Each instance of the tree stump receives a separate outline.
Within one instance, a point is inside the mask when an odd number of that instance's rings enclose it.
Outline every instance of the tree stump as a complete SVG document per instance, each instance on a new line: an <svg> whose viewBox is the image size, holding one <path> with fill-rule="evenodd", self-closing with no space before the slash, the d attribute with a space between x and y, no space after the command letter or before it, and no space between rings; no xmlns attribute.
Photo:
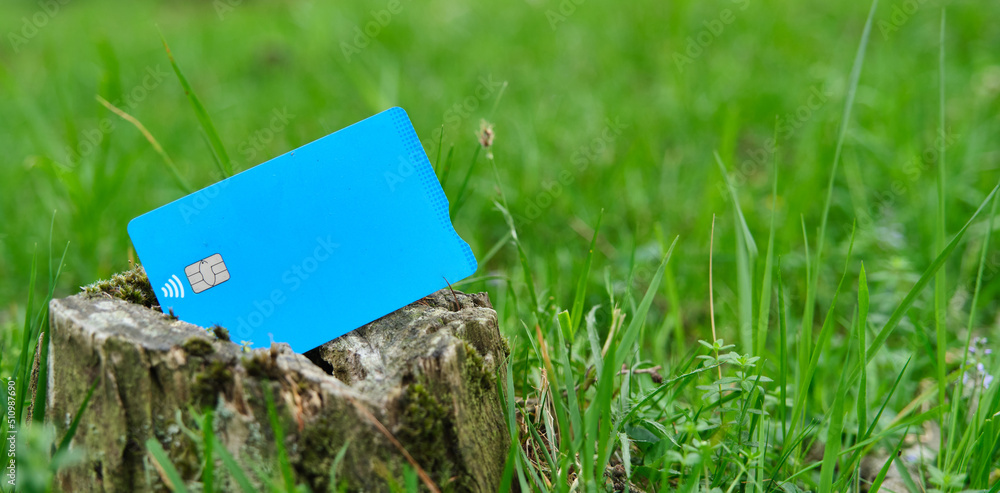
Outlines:
<svg viewBox="0 0 1000 493"><path fill-rule="evenodd" d="M190 488L199 490L204 456L198 434L206 409L212 409L214 436L258 486L262 476L279 479L277 436L269 418L265 389L270 390L285 438L283 444L297 478L315 491L328 491L334 457L349 442L337 479L355 491L387 491L401 480L413 461L443 491L497 491L511 441L504 420L497 377L502 381L509 349L498 330L497 317L485 293L467 294L442 290L303 355L282 344L247 352L230 340L224 330L209 331L120 298L141 302L152 299L142 295L144 276L136 275L141 284L125 289L90 288L90 292L52 301L47 417L64 434L92 384L97 384L71 445L87 450L85 463L60 472L56 488L65 491L165 491L167 486L144 445L149 437L158 440ZM214 479L216 491L235 491L238 487L216 454ZM320 327L298 327L293 330L324 330Z"/></svg>

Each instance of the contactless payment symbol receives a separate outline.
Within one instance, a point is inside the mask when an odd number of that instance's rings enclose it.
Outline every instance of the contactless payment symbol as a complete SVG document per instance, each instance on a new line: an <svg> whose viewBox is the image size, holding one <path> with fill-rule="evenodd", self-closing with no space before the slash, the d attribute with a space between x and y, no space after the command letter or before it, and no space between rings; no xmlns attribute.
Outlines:
<svg viewBox="0 0 1000 493"><path fill-rule="evenodd" d="M182 283L176 275L172 275L170 279L161 287L161 292L165 298L184 298L185 291Z"/></svg>
<svg viewBox="0 0 1000 493"><path fill-rule="evenodd" d="M185 273L194 293L200 293L230 279L230 275L226 266L220 254L215 254L189 265L184 269Z"/></svg>

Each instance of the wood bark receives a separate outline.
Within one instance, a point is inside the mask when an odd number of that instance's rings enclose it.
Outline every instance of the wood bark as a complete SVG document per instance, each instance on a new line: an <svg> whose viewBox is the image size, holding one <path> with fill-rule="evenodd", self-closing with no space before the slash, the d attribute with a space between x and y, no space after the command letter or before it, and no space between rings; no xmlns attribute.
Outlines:
<svg viewBox="0 0 1000 493"><path fill-rule="evenodd" d="M296 354L286 344L273 344L270 349L246 351L223 335L174 319L155 310L98 291L51 301L47 416L62 436L92 384L97 384L71 445L87 450L85 463L60 472L56 488L66 491L99 492L165 491L166 486L146 450L146 439L155 438L161 444L189 487L198 490L205 456L199 438L204 412L211 408L213 434L254 482L261 485L261 476L278 479L278 448L266 405L265 390L270 390L285 437L283 445L298 479L315 491L328 491L332 463L338 451L349 442L338 476L353 491L389 491L391 483L400 483L410 463L407 453L442 491L497 491L510 441L502 409L498 382L503 382L508 345L498 331L497 316L485 293L468 295L444 289L305 354ZM221 461L215 460L215 491L238 490ZM296 327L289 330L320 330L324 327Z"/></svg>

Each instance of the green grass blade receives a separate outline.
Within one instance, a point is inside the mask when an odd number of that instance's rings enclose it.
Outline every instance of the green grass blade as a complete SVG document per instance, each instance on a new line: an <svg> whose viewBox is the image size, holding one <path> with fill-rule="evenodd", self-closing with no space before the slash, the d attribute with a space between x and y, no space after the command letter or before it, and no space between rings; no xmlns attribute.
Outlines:
<svg viewBox="0 0 1000 493"><path fill-rule="evenodd" d="M162 446L155 438L149 438L146 442L147 450L157 465L160 471L162 471L168 483L167 485L170 490L176 493L187 493L187 488L179 473L170 460Z"/></svg>
<svg viewBox="0 0 1000 493"><path fill-rule="evenodd" d="M907 360L902 369L898 372L895 380L883 400L882 404L873 420L871 422L866 431L857 438L855 445L843 451L844 452L855 451L847 463L848 466L852 466L860 460L862 455L865 451L858 445L868 442L881 418L891 399L900 383L905 372L912 358L912 357ZM842 483L846 482L846 478L838 483Z"/></svg>
<svg viewBox="0 0 1000 493"><path fill-rule="evenodd" d="M269 385L265 383L262 388L265 399L270 423L274 434L278 455L278 465L282 475L286 492L291 492L295 490L294 476L290 464L289 459L284 441L284 431L277 412L273 396Z"/></svg>
<svg viewBox="0 0 1000 493"><path fill-rule="evenodd" d="M571 313L571 335L576 333L579 328L582 318L587 287L598 235L603 217L604 211L602 208L594 228L594 232L587 255L582 272L577 283L575 295Z"/></svg>
<svg viewBox="0 0 1000 493"><path fill-rule="evenodd" d="M466 192L479 155L482 148L477 142L473 155L459 189L456 195L454 206L451 211L451 217L455 217L466 201Z"/></svg>
<svg viewBox="0 0 1000 493"><path fill-rule="evenodd" d="M511 442L504 470L501 479L499 491L511 491L514 474L521 468L515 466L519 459L517 454L520 449L520 437L515 408L515 390L513 380L513 370L512 362L509 358L506 364L506 368L503 391L503 406L505 418L509 434L511 438Z"/></svg>
<svg viewBox="0 0 1000 493"><path fill-rule="evenodd" d="M34 309L35 287L37 276L37 248L32 257L31 271L28 289L28 299L25 311L25 319L21 336L21 349L17 360L16 360L14 373L17 377L16 387L17 395L15 402L15 416L19 423L23 423L23 408L27 398L26 393L28 379L33 362L34 353L30 351L34 324L33 313ZM8 427L3 427L6 433Z"/></svg>
<svg viewBox="0 0 1000 493"><path fill-rule="evenodd" d="M734 212L746 242L748 251L751 252L751 256L756 257L758 254L758 249L750 231L741 207L739 203L736 191L729 179L726 167L718 151L714 151L714 157L722 175L734 207Z"/></svg>
<svg viewBox="0 0 1000 493"><path fill-rule="evenodd" d="M558 352L563 375L565 391L567 398L566 406L573 434L572 440L573 446L571 449L575 453L578 443L582 441L582 422L576 390L576 383L573 370L570 359L571 348L565 344L563 340L560 340L560 347ZM558 318L558 323L563 327L571 323L569 312L564 311L559 313Z"/></svg>
<svg viewBox="0 0 1000 493"><path fill-rule="evenodd" d="M926 286L957 246L970 226L996 194L1000 187L999 183L989 194L969 219L921 276L890 316L888 320L869 346L866 356L869 363L874 358L886 340L902 319L920 293Z"/></svg>
<svg viewBox="0 0 1000 493"><path fill-rule="evenodd" d="M331 493L335 493L339 490L338 483L338 479L339 469L346 455L346 453L351 443L348 439L339 450L331 464L330 471L330 480L329 489Z"/></svg>
<svg viewBox="0 0 1000 493"><path fill-rule="evenodd" d="M753 353L756 349L753 313L753 300L752 275L753 265L758 253L758 249L747 224L735 190L728 179L728 174L720 156L717 151L713 154L729 190L735 222L739 225L736 232L736 250L737 292L739 320L739 326L738 330L740 350Z"/></svg>
<svg viewBox="0 0 1000 493"><path fill-rule="evenodd" d="M778 294L779 326L779 372L778 379L779 403L778 410L781 421L782 429L782 436L786 436L788 431L787 420L787 396L788 374L789 370L787 350L787 325L784 289L781 272L781 259L779 256L777 271Z"/></svg>
<svg viewBox="0 0 1000 493"><path fill-rule="evenodd" d="M520 459L518 464L523 464L535 486L534 490L529 488L526 482L522 481L521 484L521 491L537 491L541 493L548 493L549 490L539 476L538 471L523 449L519 448L517 449Z"/></svg>
<svg viewBox="0 0 1000 493"><path fill-rule="evenodd" d="M546 464L550 469L552 471L556 471L558 468L552 456L549 452L549 448L539 433L534 423L530 419L523 422L525 427L529 432L532 438L538 446L538 448L541 452ZM522 407L518 406L523 416L526 414L526 410Z"/></svg>
<svg viewBox="0 0 1000 493"><path fill-rule="evenodd" d="M802 444L806 437L811 434L815 427L815 425L808 425L802 430L797 437L792 439L791 443L787 447L783 447L783 451L774 468L771 478L771 483L775 483L778 479L778 475L791 456ZM787 437L784 441L788 442Z"/></svg>
<svg viewBox="0 0 1000 493"><path fill-rule="evenodd" d="M863 449L866 454L869 448L878 442L894 434L901 428L908 428L914 426L919 426L926 422L933 420L944 410L942 406L935 406L929 410L915 415L896 419L885 429L861 442L858 442L842 450L842 453L855 452ZM926 399L922 399L921 403L928 400L936 394L936 389L931 389L932 391L928 394Z"/></svg>
<svg viewBox="0 0 1000 493"><path fill-rule="evenodd" d="M673 355L677 358L681 357L686 351L685 336L683 320L683 309L681 305L680 297L674 272L674 265L668 265L664 278L664 283L666 288L668 303L671 308L670 315L670 321L673 327ZM661 242L665 248L666 246L665 242Z"/></svg>
<svg viewBox="0 0 1000 493"><path fill-rule="evenodd" d="M44 421L47 403L48 387L48 355L50 334L49 325L49 315L48 306L53 296L62 272L69 246L67 243L57 265L52 266L52 250L51 241L53 234L55 214L53 212L53 219L50 225L49 242L49 269L50 273L48 293L40 310L37 326L36 333L44 329L43 337L39 340L41 345L38 352L39 358L39 371L36 383L33 410L33 422L40 423Z"/></svg>
<svg viewBox="0 0 1000 493"><path fill-rule="evenodd" d="M622 421L626 422L634 417L640 411L643 406L648 404L656 396L669 389L672 385L685 382L692 377L712 370L718 367L717 363L712 365L705 366L676 376L664 381L657 387L636 400L631 409L624 417ZM687 371L694 359L689 359L686 364L680 365L681 371Z"/></svg>
<svg viewBox="0 0 1000 493"><path fill-rule="evenodd" d="M869 493L877 493L880 489L895 459L898 455L908 433L908 430L899 441L891 453L890 453L886 462L882 467L870 486Z"/></svg>
<svg viewBox="0 0 1000 493"><path fill-rule="evenodd" d="M83 414L87 408L94 392L101 378L97 378L91 385L88 391L80 405L58 447L58 451L62 452L67 451L76 432Z"/></svg>
<svg viewBox="0 0 1000 493"><path fill-rule="evenodd" d="M803 387L796 389L796 397L792 415L792 426L794 427L800 417L804 416L806 400L808 393L808 387L811 383L819 363L819 358L831 336L835 326L834 313L838 299L849 272L851 257L853 252L855 233L853 228L852 232L842 277L836 289L815 346L813 349L803 382Z"/></svg>
<svg viewBox="0 0 1000 493"><path fill-rule="evenodd" d="M923 487L918 487L911 474L907 466L899 462L893 462L905 485L911 493L921 493L925 491Z"/></svg>
<svg viewBox="0 0 1000 493"><path fill-rule="evenodd" d="M935 251L940 252L944 249L946 240L945 193L945 159L946 141L944 137L945 125L945 66L945 50L944 46L946 22L945 10L943 8L940 27L939 73L940 75L939 94L940 124L939 136L940 146L937 167L937 220L935 226ZM946 364L947 334L946 330L947 318L946 264L942 264L934 279L934 322L936 341L936 357L937 382L939 402L943 405L946 400ZM945 454L937 454L937 466L941 467ZM943 413L939 424L940 430L946 430ZM945 434L941 433L940 450L944 450Z"/></svg>
<svg viewBox="0 0 1000 493"><path fill-rule="evenodd" d="M1000 410L999 403L1000 393L995 386L991 392L992 397L987 399L991 402L984 415L981 411L977 420L982 421L978 436L969 450L972 460L968 468L972 488L988 486L991 473L995 468L994 459L1000 437L1000 422L997 415ZM995 484L1000 485L1000 480Z"/></svg>
<svg viewBox="0 0 1000 493"><path fill-rule="evenodd" d="M767 329L770 317L775 233L775 223L777 204L778 180L778 164L777 160L778 148L773 151L774 158L772 168L772 206L767 247L758 315L757 330L754 339L756 343L754 349L754 355L762 355L766 344L767 336ZM777 141L778 127L776 123L775 130L775 141Z"/></svg>
<svg viewBox="0 0 1000 493"><path fill-rule="evenodd" d="M841 372L838 387L830 413L830 423L822 460L819 489L820 493L830 493L833 488L833 478L842 446L842 438L844 426L845 402L849 387L847 383L846 372ZM844 367L848 362L850 353L848 350L844 357Z"/></svg>
<svg viewBox="0 0 1000 493"><path fill-rule="evenodd" d="M627 308L633 312L636 310L635 301L632 292L634 284L633 283L636 271L636 245L633 243L629 258L628 267L628 272L625 284L625 293L623 297L623 305L627 305Z"/></svg>
<svg viewBox="0 0 1000 493"><path fill-rule="evenodd" d="M54 210L51 217L48 241L48 269L49 281L48 285L50 294L53 291L57 276L54 268L52 264L53 257L52 252L52 241L54 230L56 211Z"/></svg>
<svg viewBox="0 0 1000 493"><path fill-rule="evenodd" d="M550 353L548 346L540 327L536 325L537 342L540 350L539 355L546 371L549 384L549 393L560 431L558 439L558 447L565 457L569 455L572 443L569 419L566 408L567 404L562 398L563 386L551 360ZM562 327L554 331L559 342L553 349L558 352L562 353L565 346L562 341ZM565 376L571 381L570 368L563 368ZM573 392L573 387L566 387L567 394Z"/></svg>
<svg viewBox="0 0 1000 493"><path fill-rule="evenodd" d="M812 323L812 305L814 302L813 287L810 281L811 277L811 260L808 235L806 226L804 216L800 214L800 221L803 237L804 255L804 259L806 274L806 281L805 291L806 303L804 311L802 327L796 340L796 347L798 358L797 387L801 387L802 383L801 379L805 376L812 345L812 334L813 330ZM806 325L807 318L809 322Z"/></svg>
<svg viewBox="0 0 1000 493"><path fill-rule="evenodd" d="M896 392L896 388L899 387L899 382L903 381L903 375L910 366L913 356L910 356L903 365L903 367L896 376L896 380L892 381L892 387L889 387L889 392L885 395L885 399L882 400L882 405L875 414L875 419L868 425L868 429L862 439L867 439L875 431L875 427L882 418L882 414L889 405L889 400Z"/></svg>
<svg viewBox="0 0 1000 493"><path fill-rule="evenodd" d="M495 160L490 160L492 166L497 186L500 191L501 202L494 201L494 205L499 209L507 224L518 253L519 260L529 293L532 311L532 323L537 323L540 310L534 284L533 278L528 260L518 235L507 201L506 196L504 192Z"/></svg>
<svg viewBox="0 0 1000 493"><path fill-rule="evenodd" d="M665 267L677 242L676 237L664 257L646 292L632 320L623 332L617 345L613 345L609 355L598 375L595 396L586 410L584 420L586 439L583 446L583 457L592 457L594 440L597 445L597 461L594 465L585 460L582 469L582 480L589 489L590 482L601 477L613 446L612 426L608 426L607 420L611 413L611 404L615 377L626 358L632 355L632 348L661 281ZM604 426L599 425L604 421Z"/></svg>
<svg viewBox="0 0 1000 493"><path fill-rule="evenodd" d="M663 258L647 289L645 294L634 316L622 334L618 344L614 346L611 365L605 365L600 376L599 393L600 406L605 412L604 417L610 416L610 403L614 377L627 359L635 354L633 348L661 282L665 268L671 257L678 240L676 236ZM612 426L603 426L598 441L598 471L603 471L611 454ZM595 413L593 419L602 418Z"/></svg>
<svg viewBox="0 0 1000 493"><path fill-rule="evenodd" d="M671 257L678 240L675 238L662 259L660 265L651 281L635 315L628 325L615 349L611 375L623 364L628 357L634 355L632 347L638 337L640 329L644 322L663 276L664 270Z"/></svg>
<svg viewBox="0 0 1000 493"><path fill-rule="evenodd" d="M62 274L62 270L65 264L65 260L68 252L70 243L67 242L59 261L55 268L55 272L51 280L45 304L45 310L47 310L48 304L55 292L58 282L58 280ZM50 251L51 253L51 246Z"/></svg>
<svg viewBox="0 0 1000 493"><path fill-rule="evenodd" d="M705 461L703 457L697 464L691 467L691 470L684 481L683 487L678 490L682 493L692 493L699 491L698 487L702 472L702 463Z"/></svg>
<svg viewBox="0 0 1000 493"><path fill-rule="evenodd" d="M857 393L857 402L858 436L861 437L867 425L867 376L866 339L867 321L870 303L866 272L862 261L859 277L859 296L858 306L859 311L858 328L858 347L859 359L858 364L861 377Z"/></svg>
<svg viewBox="0 0 1000 493"><path fill-rule="evenodd" d="M436 174L440 172L441 160L441 155L443 144L444 128L444 124L443 122L439 128L439 135L436 152L436 157L432 167Z"/></svg>
<svg viewBox="0 0 1000 493"><path fill-rule="evenodd" d="M983 278L997 210L998 201L994 196L987 224L987 228L980 255L975 284L969 310L969 316L967 321L966 334L961 368L965 368L968 364L969 347L972 343L972 331L981 291ZM959 417L963 410L959 404L961 396L962 386L958 385L953 389L952 404L952 423L950 429L951 440L946 450L953 456L948 469L953 467L956 458L967 455L955 450L953 438L958 434ZM972 424L974 429L979 423L979 419L974 419Z"/></svg>
<svg viewBox="0 0 1000 493"><path fill-rule="evenodd" d="M231 177L234 173L232 162L214 125L206 110L193 90L178 65L165 39L161 33L162 42L172 67L195 113L197 119L209 142L213 155L220 170L224 177Z"/></svg>
<svg viewBox="0 0 1000 493"><path fill-rule="evenodd" d="M204 456L204 462L201 477L204 493L212 493L214 490L214 477L215 459L213 451L213 446L215 441L213 428L214 424L214 419L212 409L206 409L203 419L202 432Z"/></svg>
<svg viewBox="0 0 1000 493"><path fill-rule="evenodd" d="M597 374L601 373L603 365L603 360L602 349L596 327L596 317L595 313L599 306L594 306L590 311L586 317L585 324L588 335L588 340L590 344L592 358Z"/></svg>
<svg viewBox="0 0 1000 493"><path fill-rule="evenodd" d="M512 234L508 232L503 236L479 259L479 265L486 265L498 253L507 245L512 238ZM453 285L458 285L458 283L454 283Z"/></svg>
<svg viewBox="0 0 1000 493"><path fill-rule="evenodd" d="M154 150L161 158L164 162L178 186L187 193L193 193L195 190L185 178L177 166L155 138L141 122L133 116L118 108L100 96L96 96L97 101L109 110L128 122L136 128L150 144Z"/></svg>
<svg viewBox="0 0 1000 493"><path fill-rule="evenodd" d="M760 427L756 439L758 446L758 462L756 467L755 484L755 491L761 492L765 491L764 484L764 478L766 471L766 466L768 457L766 452L769 448L772 435L770 428L771 423L768 421L768 428ZM762 397L760 411L763 412L763 399Z"/></svg>
<svg viewBox="0 0 1000 493"><path fill-rule="evenodd" d="M452 167L451 164L453 160L454 148L453 144L449 146L449 150L446 156L444 161L442 170L440 174L440 182L443 189L448 181Z"/></svg>
<svg viewBox="0 0 1000 493"><path fill-rule="evenodd" d="M813 318L816 292L818 289L820 268L825 240L829 212L832 202L834 185L837 172L856 94L875 13L878 5L878 0L873 0L863 30L860 42L850 71L848 90L841 119L833 162L831 168L825 196L817 242L816 255L814 262L813 277L809 281L810 287L807 291L806 302L802 326L803 331L812 330Z"/></svg>
<svg viewBox="0 0 1000 493"><path fill-rule="evenodd" d="M819 493L827 493L839 490L833 485L834 473L839 469L838 460L842 446L842 436L844 428L844 395L838 391L831 410L831 422L829 426L827 443L825 444L820 469L820 476ZM845 479L850 477L847 473L841 472Z"/></svg>
<svg viewBox="0 0 1000 493"><path fill-rule="evenodd" d="M418 477L414 469L406 465L403 470L405 490L408 493L417 493L419 490L419 486Z"/></svg>
<svg viewBox="0 0 1000 493"><path fill-rule="evenodd" d="M213 448L215 454L218 455L227 471L236 483L244 493L256 493L257 490L250 481L247 475L228 451L213 435L213 440L216 444Z"/></svg>

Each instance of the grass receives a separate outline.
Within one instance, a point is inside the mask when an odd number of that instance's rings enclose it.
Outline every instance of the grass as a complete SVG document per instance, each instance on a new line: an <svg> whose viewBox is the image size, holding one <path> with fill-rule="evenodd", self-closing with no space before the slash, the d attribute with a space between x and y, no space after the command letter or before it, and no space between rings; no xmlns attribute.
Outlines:
<svg viewBox="0 0 1000 493"><path fill-rule="evenodd" d="M0 10L0 144L5 150L0 185L0 376L14 378L25 491L47 491L54 472L80 458L37 412L27 424L27 407L44 408L44 392L31 403L26 388L35 357L44 358L48 300L128 268L134 257L124 226L136 215L398 103L407 109L452 203L452 221L480 259L480 272L455 288L489 292L512 346L503 401L508 431L517 438L509 451L503 490L575 491L633 486L648 491L857 491L901 478L919 492L997 489L1000 386L983 383L999 369L995 356L983 354L997 339L1000 251L993 240L1000 155L995 144L1000 127L1000 33L988 26L1000 5L925 1L913 12L899 2L824 4L778 1L580 3L562 20L555 0L502 6L437 0L425 6L405 5L369 44L348 59L342 51L379 5L244 2L229 10L192 2L122 6L94 2L65 5L29 38L22 31L40 6L9 1ZM209 491L226 475L245 492L259 480L278 492L302 489L285 463L271 467L276 477L240 470L209 431L210 413L192 424L204 466L198 490ZM922 465L909 462L906 452L940 429L939 454ZM495 142L486 150L477 142L482 118L494 126ZM424 480L411 468L392 488L410 492ZM275 110L292 115L279 131L269 127ZM150 453L169 480L169 468L151 444ZM871 474L860 467L865 457L877 463ZM336 479L345 448L329 473Z"/></svg>

